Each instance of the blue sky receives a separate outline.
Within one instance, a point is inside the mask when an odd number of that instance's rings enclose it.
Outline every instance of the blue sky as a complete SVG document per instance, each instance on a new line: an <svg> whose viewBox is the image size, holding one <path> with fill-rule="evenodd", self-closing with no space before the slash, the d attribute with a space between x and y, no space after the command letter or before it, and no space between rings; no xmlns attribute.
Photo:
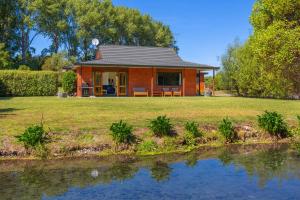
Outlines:
<svg viewBox="0 0 300 200"><path fill-rule="evenodd" d="M146 14L150 14L155 19L169 25L177 41L177 44L180 49L179 54L183 59L204 64L208 64L216 66L220 66L220 58L225 51L229 43L232 43L238 37L242 42L249 36L252 30L251 26L249 23L249 17L255 0L187 0L183 1L169 0L113 0L114 5L135 8ZM50 43L41 37L33 43L38 52Z"/></svg>

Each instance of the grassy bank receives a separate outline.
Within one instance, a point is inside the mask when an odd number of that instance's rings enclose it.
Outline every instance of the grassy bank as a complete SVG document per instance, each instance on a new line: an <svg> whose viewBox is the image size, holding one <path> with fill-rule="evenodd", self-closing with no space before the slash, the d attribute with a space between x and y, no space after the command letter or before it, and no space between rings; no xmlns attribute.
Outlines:
<svg viewBox="0 0 300 200"><path fill-rule="evenodd" d="M62 152L72 150L89 149L100 151L113 148L113 143L109 134L109 127L111 123L122 119L134 126L134 133L142 140L154 139L163 149L179 142L179 139L169 138L154 138L148 128L149 120L161 115L167 115L172 121L179 136L183 133L183 126L186 121L191 120L198 122L200 124L200 128L206 132L207 141L213 144L220 143L216 132L216 128L221 119L227 116L231 118L237 126L249 125L257 130L256 122L257 116L266 110L276 111L282 114L290 125L297 125L296 116L300 111L300 101L262 99L229 97L217 97L213 98L197 97L171 98L77 98L59 99L55 97L34 97L20 98L0 98L0 149L12 150L21 149L21 145L16 142L14 136L23 132L25 128L32 124L40 122L42 115L46 129L50 129L52 138L52 142L49 144L52 150ZM252 140L268 141L268 138L262 136Z"/></svg>

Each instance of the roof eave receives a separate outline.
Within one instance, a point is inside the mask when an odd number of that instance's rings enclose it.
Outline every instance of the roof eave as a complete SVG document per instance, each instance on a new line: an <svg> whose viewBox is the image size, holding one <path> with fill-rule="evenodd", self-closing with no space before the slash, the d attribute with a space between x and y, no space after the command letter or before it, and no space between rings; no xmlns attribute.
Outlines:
<svg viewBox="0 0 300 200"><path fill-rule="evenodd" d="M140 65L122 64L101 64L91 63L87 63L81 62L83 63L76 63L74 66L74 68L87 66L102 67L102 66L109 67L116 67L114 66L126 68L133 67L140 67L147 68L151 67L166 68L188 68L195 69L212 70L219 70L220 68L221 67L207 66L200 66L202 65L196 66L185 66L171 65L167 66L165 65Z"/></svg>

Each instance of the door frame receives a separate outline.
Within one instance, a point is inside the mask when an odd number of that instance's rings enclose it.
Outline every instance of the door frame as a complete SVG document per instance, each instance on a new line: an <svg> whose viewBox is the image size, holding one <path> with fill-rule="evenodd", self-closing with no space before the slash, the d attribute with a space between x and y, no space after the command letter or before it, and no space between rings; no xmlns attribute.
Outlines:
<svg viewBox="0 0 300 200"><path fill-rule="evenodd" d="M94 96L103 96L103 93L102 88L103 90L102 81L103 77L101 76L103 75L101 71L93 71L93 90ZM96 85L95 82L95 77L98 72L100 75L100 85ZM97 93L96 90L98 88L100 88L100 93Z"/></svg>
<svg viewBox="0 0 300 200"><path fill-rule="evenodd" d="M117 75L117 82L118 80L117 89L117 96L127 96L128 94L128 73L126 72L118 72ZM121 79L121 74L124 75L125 79L125 83L124 85L120 85ZM125 93L121 93L121 88L125 88Z"/></svg>

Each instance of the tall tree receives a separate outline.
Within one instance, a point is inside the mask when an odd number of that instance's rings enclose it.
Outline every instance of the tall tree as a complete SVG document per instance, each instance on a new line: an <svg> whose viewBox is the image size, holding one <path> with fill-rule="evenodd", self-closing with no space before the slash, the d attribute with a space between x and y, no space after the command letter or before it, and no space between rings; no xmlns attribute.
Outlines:
<svg viewBox="0 0 300 200"><path fill-rule="evenodd" d="M17 34L17 11L18 7L17 0L1 0L0 3L0 43L4 43L4 48L2 45L2 51L4 50L3 48L7 49L9 52L11 57L14 55L17 50L16 43L18 35Z"/></svg>
<svg viewBox="0 0 300 200"><path fill-rule="evenodd" d="M36 25L34 20L33 19L34 13L33 11L29 9L31 5L33 0L18 0L17 5L18 10L17 13L18 34L19 35L18 39L17 44L19 48L19 51L21 55L22 64L27 64L27 58L31 56L31 54L34 50L31 46L34 40L39 33L35 25Z"/></svg>
<svg viewBox="0 0 300 200"><path fill-rule="evenodd" d="M234 84L238 89L242 95L251 96L271 97L275 98L284 97L290 97L296 94L300 94L300 1L296 0L257 0L253 8L250 20L253 27L254 31L245 44L238 48L229 49L223 60L224 72L226 80L232 80Z"/></svg>
<svg viewBox="0 0 300 200"><path fill-rule="evenodd" d="M239 70L239 63L240 65L238 58L239 49L241 46L241 45L237 39L234 43L234 44L228 46L228 48L226 54L222 56L222 61L223 71L222 75L223 79L224 88L228 90L235 90L239 96L240 94L239 86L237 82L237 81Z"/></svg>
<svg viewBox="0 0 300 200"><path fill-rule="evenodd" d="M67 12L68 0L32 0L32 2L29 6L30 10L35 13L34 20L37 24L38 30L45 36L51 39L52 43L50 47L50 52L57 53L60 47L63 43L64 36L68 31L69 28Z"/></svg>
<svg viewBox="0 0 300 200"><path fill-rule="evenodd" d="M266 74L265 80L269 86L264 95L269 96L289 96L296 93L300 94L300 1L296 0L259 0L255 3L251 17L251 22L254 28L254 34L249 40L253 53L254 57L263 69Z"/></svg>

